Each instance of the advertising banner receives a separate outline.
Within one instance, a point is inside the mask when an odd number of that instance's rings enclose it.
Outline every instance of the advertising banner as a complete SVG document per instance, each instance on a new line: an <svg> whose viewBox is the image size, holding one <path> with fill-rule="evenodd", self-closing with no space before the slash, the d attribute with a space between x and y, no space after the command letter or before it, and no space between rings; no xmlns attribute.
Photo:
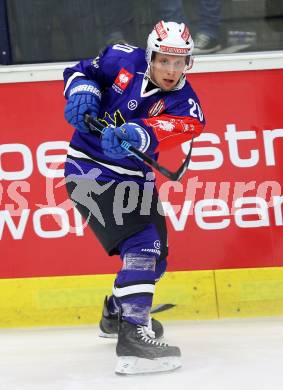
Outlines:
<svg viewBox="0 0 283 390"><path fill-rule="evenodd" d="M205 73L188 75L190 80L200 99L207 122L204 132L195 140L190 167L181 182L171 182L157 174L158 187L167 218L169 233L169 270L174 271L283 266L282 172L283 154L283 127L282 110L283 70L273 70ZM100 274L115 273L121 265L118 256L109 258L69 200L64 186L63 167L67 149L73 131L63 118L64 102L62 81L37 82L0 84L0 95L0 278ZM187 142L161 155L159 162L172 170L177 169L187 154L191 143Z"/></svg>

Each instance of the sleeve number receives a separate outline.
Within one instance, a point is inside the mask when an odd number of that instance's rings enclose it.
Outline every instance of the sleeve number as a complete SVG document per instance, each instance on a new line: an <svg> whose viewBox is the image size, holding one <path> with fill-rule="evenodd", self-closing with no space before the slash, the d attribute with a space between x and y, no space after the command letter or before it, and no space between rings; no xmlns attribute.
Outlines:
<svg viewBox="0 0 283 390"><path fill-rule="evenodd" d="M137 49L137 47L131 45L125 44L116 44L111 47L115 50L119 50L127 53L130 53L134 51L134 49Z"/></svg>
<svg viewBox="0 0 283 390"><path fill-rule="evenodd" d="M190 98L188 101L188 102L190 106L190 111L189 109L190 116L197 118L201 121L203 121L203 114L202 110L200 106L194 99Z"/></svg>

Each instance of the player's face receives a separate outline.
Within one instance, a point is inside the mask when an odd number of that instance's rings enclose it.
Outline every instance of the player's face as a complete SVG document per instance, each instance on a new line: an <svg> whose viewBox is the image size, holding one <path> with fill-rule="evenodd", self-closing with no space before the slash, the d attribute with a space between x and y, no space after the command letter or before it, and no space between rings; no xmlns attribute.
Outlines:
<svg viewBox="0 0 283 390"><path fill-rule="evenodd" d="M184 70L186 63L186 57L178 55L171 55L156 53L150 67L150 77L162 90L166 91L170 91L175 87L179 80Z"/></svg>

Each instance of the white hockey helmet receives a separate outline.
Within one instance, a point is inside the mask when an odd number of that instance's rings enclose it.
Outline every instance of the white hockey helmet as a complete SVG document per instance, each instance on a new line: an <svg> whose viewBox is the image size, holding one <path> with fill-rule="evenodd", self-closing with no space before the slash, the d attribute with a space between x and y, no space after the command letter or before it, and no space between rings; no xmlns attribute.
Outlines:
<svg viewBox="0 0 283 390"><path fill-rule="evenodd" d="M184 72L191 68L193 64L192 55L194 44L188 28L183 22L179 24L175 22L165 22L162 20L155 25L153 31L149 34L147 42L146 59L149 65L152 60L152 53L156 52L169 55L180 55L185 56L189 58L189 62L185 68Z"/></svg>

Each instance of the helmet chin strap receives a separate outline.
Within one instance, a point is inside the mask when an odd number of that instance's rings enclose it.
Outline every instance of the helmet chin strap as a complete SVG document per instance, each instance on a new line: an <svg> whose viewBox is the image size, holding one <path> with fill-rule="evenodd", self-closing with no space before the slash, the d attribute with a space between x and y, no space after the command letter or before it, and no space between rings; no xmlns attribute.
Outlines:
<svg viewBox="0 0 283 390"><path fill-rule="evenodd" d="M186 80L186 71L190 68L186 65L182 74L180 77L180 78L176 85L172 90L173 91L181 89L184 85ZM161 88L152 78L150 74L150 66L152 63L151 61L148 65L147 69L145 72L144 78L146 79L156 86L156 87Z"/></svg>
<svg viewBox="0 0 283 390"><path fill-rule="evenodd" d="M178 90L182 88L183 88L184 84L185 86L186 78L185 73L182 73L182 74L178 82L174 88L171 90Z"/></svg>
<svg viewBox="0 0 283 390"><path fill-rule="evenodd" d="M150 71L150 67L152 63L151 61L148 65L147 69L145 73L145 78L147 79L156 86L160 88L158 84L153 80L150 73L151 73Z"/></svg>

